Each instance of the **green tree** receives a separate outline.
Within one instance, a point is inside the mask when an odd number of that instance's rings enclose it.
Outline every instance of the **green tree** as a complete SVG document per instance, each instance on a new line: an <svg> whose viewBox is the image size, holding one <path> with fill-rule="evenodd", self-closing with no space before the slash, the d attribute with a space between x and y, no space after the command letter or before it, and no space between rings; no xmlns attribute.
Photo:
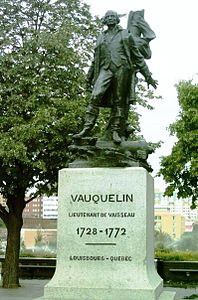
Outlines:
<svg viewBox="0 0 198 300"><path fill-rule="evenodd" d="M155 240L155 249L157 250L162 249L160 250L164 249L168 249L172 246L173 242L173 241L172 237L168 234L164 232L163 232L160 230L155 230L154 236Z"/></svg>
<svg viewBox="0 0 198 300"><path fill-rule="evenodd" d="M193 228L192 232L184 232L180 239L180 240L177 241L174 246L176 249L177 250L184 251L188 251L197 252L198 250L198 224L194 223L196 224L193 224Z"/></svg>
<svg viewBox="0 0 198 300"><path fill-rule="evenodd" d="M43 238L42 234L40 230L37 230L37 234L35 238L35 245L39 245L42 244L43 240Z"/></svg>
<svg viewBox="0 0 198 300"><path fill-rule="evenodd" d="M59 0L55 1L45 0L2 0L0 8L0 132L0 192L7 200L8 211L0 204L0 216L7 228L7 244L3 274L3 287L9 288L19 286L18 265L20 246L20 231L23 223L22 213L27 203L37 196L45 193L49 194L56 193L58 170L66 166L71 158L68 149L72 136L78 129L81 123L86 100L83 86L85 80L84 71L91 56L97 26L89 12L89 7L80 0ZM35 188L27 201L25 197L31 189Z"/></svg>
<svg viewBox="0 0 198 300"><path fill-rule="evenodd" d="M162 158L161 162L161 166L159 174L163 175L165 181L168 185L165 192L166 195L171 196L175 190L179 198L192 197L192 208L196 207L196 203L198 196L198 85L193 83L192 81L181 81L177 86L178 97L180 108L179 116L175 123L170 125L170 131L171 135L176 135L177 141L173 147L171 154Z"/></svg>

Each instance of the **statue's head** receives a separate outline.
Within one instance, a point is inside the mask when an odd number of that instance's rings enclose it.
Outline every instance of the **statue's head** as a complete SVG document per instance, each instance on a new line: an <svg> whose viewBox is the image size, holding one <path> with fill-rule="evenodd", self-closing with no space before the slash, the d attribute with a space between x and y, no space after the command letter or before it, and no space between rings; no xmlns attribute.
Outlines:
<svg viewBox="0 0 198 300"><path fill-rule="evenodd" d="M110 10L108 10L103 18L103 24L108 25L106 26L111 25L118 24L120 21L120 19L117 13L117 12Z"/></svg>

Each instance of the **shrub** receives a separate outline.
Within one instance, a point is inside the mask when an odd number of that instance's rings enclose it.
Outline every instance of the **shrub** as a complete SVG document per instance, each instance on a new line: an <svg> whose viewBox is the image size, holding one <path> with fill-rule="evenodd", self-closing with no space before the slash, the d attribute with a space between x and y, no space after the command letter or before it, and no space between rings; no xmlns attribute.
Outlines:
<svg viewBox="0 0 198 300"><path fill-rule="evenodd" d="M171 261L198 261L198 253L194 252L177 251L173 251L166 249L155 250L155 258L160 260Z"/></svg>

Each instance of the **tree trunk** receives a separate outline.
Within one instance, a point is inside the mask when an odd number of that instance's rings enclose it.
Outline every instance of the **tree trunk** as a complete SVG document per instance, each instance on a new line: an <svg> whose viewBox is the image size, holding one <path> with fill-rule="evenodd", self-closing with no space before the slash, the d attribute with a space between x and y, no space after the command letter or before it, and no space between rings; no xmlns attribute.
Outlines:
<svg viewBox="0 0 198 300"><path fill-rule="evenodd" d="M20 242L20 232L23 224L22 215L23 209L17 209L8 213L8 221L6 225L7 227L7 245L6 249L5 260L3 266L3 288L15 288L20 286L19 283L19 264Z"/></svg>

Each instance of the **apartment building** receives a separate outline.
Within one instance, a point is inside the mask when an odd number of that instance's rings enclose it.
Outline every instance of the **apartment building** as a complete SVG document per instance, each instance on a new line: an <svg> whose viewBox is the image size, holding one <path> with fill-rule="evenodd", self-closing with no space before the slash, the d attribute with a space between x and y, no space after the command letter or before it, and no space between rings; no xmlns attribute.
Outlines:
<svg viewBox="0 0 198 300"><path fill-rule="evenodd" d="M192 231L193 225L197 220L198 216L198 209L191 210L191 198L181 199L177 199L177 193L174 193L172 197L164 196L162 192L156 190L155 195L155 228L163 231L169 234L175 238L180 238L183 232L188 231Z"/></svg>
<svg viewBox="0 0 198 300"><path fill-rule="evenodd" d="M185 217L180 214L172 214L172 213L155 210L155 215L154 220L155 228L156 230L160 230L168 234L173 238L179 239L181 236L185 231Z"/></svg>

